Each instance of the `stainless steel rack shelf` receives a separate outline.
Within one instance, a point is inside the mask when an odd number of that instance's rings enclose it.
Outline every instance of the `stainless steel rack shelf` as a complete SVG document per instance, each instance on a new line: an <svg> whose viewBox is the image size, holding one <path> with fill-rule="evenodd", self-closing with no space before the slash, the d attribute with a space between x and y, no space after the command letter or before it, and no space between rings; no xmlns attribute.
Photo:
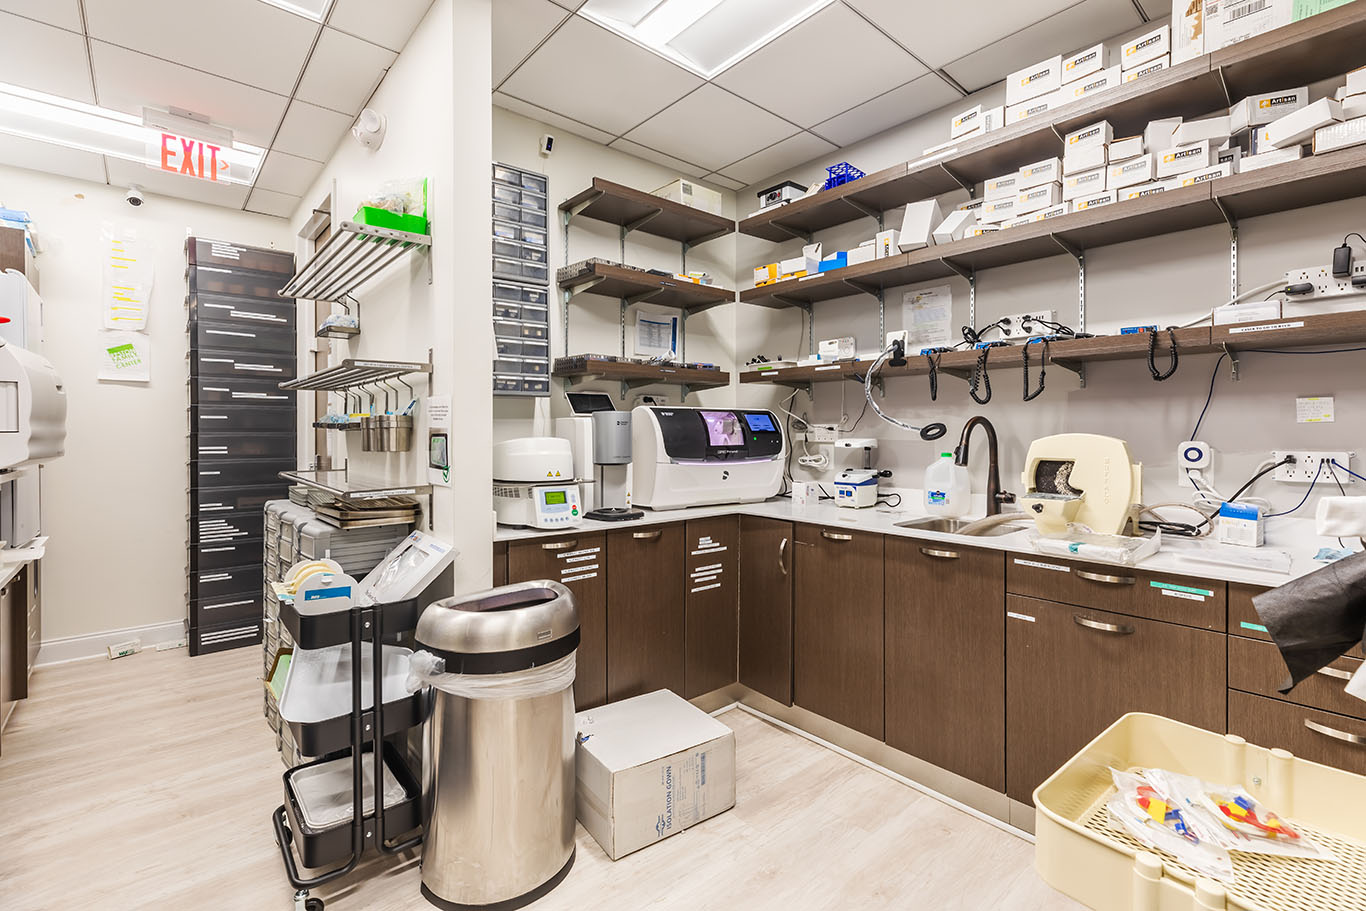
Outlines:
<svg viewBox="0 0 1366 911"><path fill-rule="evenodd" d="M360 335L361 331L359 327L330 326L316 331L315 338L343 339L349 339Z"/></svg>
<svg viewBox="0 0 1366 911"><path fill-rule="evenodd" d="M279 384L279 388L286 390L341 391L418 373L430 374L432 370L431 362L410 362L347 358L340 364L301 378Z"/></svg>
<svg viewBox="0 0 1366 911"><path fill-rule="evenodd" d="M334 233L297 272L279 293L281 297L334 302L341 301L384 269L411 250L430 248L431 236L342 222Z"/></svg>
<svg viewBox="0 0 1366 911"><path fill-rule="evenodd" d="M409 485L386 483L380 480L365 478L351 474L347 468L342 469L285 471L280 473L281 478L329 493L344 501L361 501L403 496L423 496L432 493L432 484L413 484Z"/></svg>

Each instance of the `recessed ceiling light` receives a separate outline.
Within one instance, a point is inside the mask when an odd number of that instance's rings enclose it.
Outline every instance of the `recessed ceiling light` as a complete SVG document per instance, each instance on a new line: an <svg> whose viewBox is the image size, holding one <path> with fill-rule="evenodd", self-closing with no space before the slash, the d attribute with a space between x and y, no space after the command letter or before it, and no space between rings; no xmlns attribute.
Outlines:
<svg viewBox="0 0 1366 911"><path fill-rule="evenodd" d="M322 22L333 0L260 0L265 3L317 22Z"/></svg>
<svg viewBox="0 0 1366 911"><path fill-rule="evenodd" d="M580 15L709 80L831 4L834 0L668 0L589 0L578 11Z"/></svg>
<svg viewBox="0 0 1366 911"><path fill-rule="evenodd" d="M159 151L163 141L163 130L144 125L141 118L47 94L0 83L0 133L30 139L160 168ZM261 163L264 149L234 141L215 148L214 154L228 166L215 181L250 186ZM215 130L208 135L215 138L222 130Z"/></svg>

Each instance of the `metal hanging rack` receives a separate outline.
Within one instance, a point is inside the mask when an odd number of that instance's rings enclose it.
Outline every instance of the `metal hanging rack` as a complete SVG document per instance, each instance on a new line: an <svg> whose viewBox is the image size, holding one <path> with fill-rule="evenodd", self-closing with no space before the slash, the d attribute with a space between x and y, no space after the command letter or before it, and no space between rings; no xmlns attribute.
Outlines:
<svg viewBox="0 0 1366 911"><path fill-rule="evenodd" d="M345 222L341 222L334 233L297 272L279 293L281 297L320 301L337 302L348 296L388 266L414 249L430 249L431 236Z"/></svg>

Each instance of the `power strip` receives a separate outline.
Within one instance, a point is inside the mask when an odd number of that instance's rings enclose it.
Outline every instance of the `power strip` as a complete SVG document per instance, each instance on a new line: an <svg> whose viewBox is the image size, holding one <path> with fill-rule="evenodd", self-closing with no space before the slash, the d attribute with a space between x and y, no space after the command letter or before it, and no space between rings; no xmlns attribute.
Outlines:
<svg viewBox="0 0 1366 911"><path fill-rule="evenodd" d="M1366 282L1366 262L1357 262L1353 267L1351 278L1335 278L1330 267L1324 266L1310 269L1292 270L1285 272L1287 287L1307 285L1311 288L1303 293L1287 294L1287 301L1299 301L1340 297L1355 296L1366 294L1366 284L1354 285L1353 281Z"/></svg>
<svg viewBox="0 0 1366 911"><path fill-rule="evenodd" d="M999 330L1001 340L1016 341L1046 336L1055 333L1053 329L1032 321L1040 319L1055 323L1055 311L1050 310L1022 314L1012 315L1001 318ZM1029 331L1025 331L1022 327L1029 324Z"/></svg>
<svg viewBox="0 0 1366 911"><path fill-rule="evenodd" d="M1334 460L1338 466L1348 467L1353 454L1345 451L1334 452L1328 451L1274 451L1270 454L1274 460L1279 462L1287 456L1294 456L1296 461L1290 464L1280 466L1271 474L1274 481L1308 484L1314 481L1316 477L1319 484L1327 483L1332 488L1332 473L1329 469L1328 460ZM1356 479L1340 468L1336 468L1337 479L1345 486L1353 483Z"/></svg>

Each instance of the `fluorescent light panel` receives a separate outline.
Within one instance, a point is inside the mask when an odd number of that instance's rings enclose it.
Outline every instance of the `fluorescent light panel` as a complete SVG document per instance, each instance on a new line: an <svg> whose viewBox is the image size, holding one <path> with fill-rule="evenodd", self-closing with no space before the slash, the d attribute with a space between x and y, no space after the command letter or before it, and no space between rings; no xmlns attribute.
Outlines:
<svg viewBox="0 0 1366 911"><path fill-rule="evenodd" d="M711 79L832 3L833 0L667 0L589 0L578 11L580 15L663 57L707 79Z"/></svg>
<svg viewBox="0 0 1366 911"><path fill-rule="evenodd" d="M261 2L312 20L322 23L333 0L261 0ZM382 2L382 0L371 0L371 2Z"/></svg>
<svg viewBox="0 0 1366 911"><path fill-rule="evenodd" d="M0 83L0 133L16 136L141 164L149 164L148 149L159 146L161 131L143 125L141 118L15 86ZM264 149L235 141L221 153L230 166L228 172L219 182L250 185L262 161Z"/></svg>

